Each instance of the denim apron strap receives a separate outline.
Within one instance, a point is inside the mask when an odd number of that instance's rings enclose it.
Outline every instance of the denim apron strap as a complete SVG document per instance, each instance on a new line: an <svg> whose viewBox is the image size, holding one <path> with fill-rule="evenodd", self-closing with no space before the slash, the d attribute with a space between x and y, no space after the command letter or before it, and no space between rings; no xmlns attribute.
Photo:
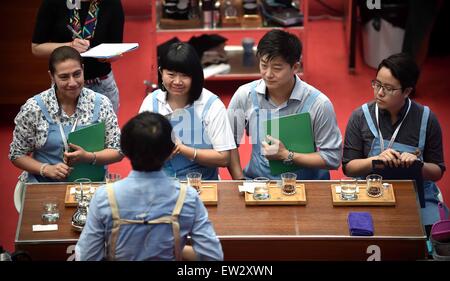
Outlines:
<svg viewBox="0 0 450 281"><path fill-rule="evenodd" d="M211 142L206 133L205 128L205 124L206 116L208 113L212 105L218 98L216 95L212 95L207 101L202 112L201 123L202 129L203 127L202 133L202 137L203 139L204 137L208 144L211 144ZM194 120L194 118L191 118L192 125L194 125ZM192 134L191 136L194 140L195 142L195 136ZM192 114L195 114L194 110L192 110ZM195 124L196 125L201 125L199 124Z"/></svg>
<svg viewBox="0 0 450 281"><path fill-rule="evenodd" d="M368 104L367 103L363 105L362 108L365 118L370 130L376 139L377 137L378 139L378 132L376 129L375 125L371 116L368 108Z"/></svg>
<svg viewBox="0 0 450 281"><path fill-rule="evenodd" d="M253 107L253 111L252 113L256 114L256 125L254 129L256 130L256 140L259 140L260 136L259 135L259 131L260 125L259 127L260 121L259 109L259 104L256 91L255 89L259 80L258 81L254 81L250 86L250 95L252 102Z"/></svg>
<svg viewBox="0 0 450 281"><path fill-rule="evenodd" d="M42 112L46 120L49 124L53 124L55 123L51 118L46 106L45 105L42 99L41 95L37 95L33 97L35 101L36 101Z"/></svg>
<svg viewBox="0 0 450 281"><path fill-rule="evenodd" d="M91 121L92 125L93 124L97 122L98 122L100 115L101 103L101 99L102 99L100 94L96 93L95 94L94 107L94 112Z"/></svg>
<svg viewBox="0 0 450 281"><path fill-rule="evenodd" d="M315 91L311 92L311 89L308 89L309 94L310 93L302 107L299 113L302 113L309 112L312 106L316 101L318 96L319 96L319 92ZM305 90L306 92L306 89Z"/></svg>
<svg viewBox="0 0 450 281"><path fill-rule="evenodd" d="M419 144L418 146L421 152L422 152L421 156L421 158L423 153L426 137L426 131L429 117L430 111L428 106L424 106L421 123L419 140Z"/></svg>
<svg viewBox="0 0 450 281"><path fill-rule="evenodd" d="M207 102L203 110L202 115L202 121L204 121L206 117L206 115L209 111L209 110L212 105L218 98L216 95L214 95L210 97Z"/></svg>
<svg viewBox="0 0 450 281"><path fill-rule="evenodd" d="M159 89L151 93L152 105L153 109L152 111L156 113L159 113L158 101L156 97L157 97L157 93L158 94L161 92L163 92Z"/></svg>
<svg viewBox="0 0 450 281"><path fill-rule="evenodd" d="M43 163L47 163L53 165L57 163L62 161L62 146L58 123L51 119L50 115L41 95L37 95L33 97L39 106L44 117L48 123L47 139L43 146L39 149L35 149L32 157L38 161ZM43 177L38 174L34 174L28 173L28 177L27 181L32 182L44 182L57 181L47 178Z"/></svg>

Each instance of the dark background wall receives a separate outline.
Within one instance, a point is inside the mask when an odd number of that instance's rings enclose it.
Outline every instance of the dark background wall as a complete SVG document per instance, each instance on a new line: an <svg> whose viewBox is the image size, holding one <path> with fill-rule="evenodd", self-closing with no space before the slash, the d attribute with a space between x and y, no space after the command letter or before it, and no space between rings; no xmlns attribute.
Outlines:
<svg viewBox="0 0 450 281"><path fill-rule="evenodd" d="M2 31L0 49L0 59L1 63L0 72L1 91L0 96L0 104L22 104L28 98L49 86L50 80L46 72L47 66L47 60L34 57L31 52L31 41L36 14L41 0L28 0L21 3L14 1L2 1L1 5L0 20L0 26L2 26Z"/></svg>

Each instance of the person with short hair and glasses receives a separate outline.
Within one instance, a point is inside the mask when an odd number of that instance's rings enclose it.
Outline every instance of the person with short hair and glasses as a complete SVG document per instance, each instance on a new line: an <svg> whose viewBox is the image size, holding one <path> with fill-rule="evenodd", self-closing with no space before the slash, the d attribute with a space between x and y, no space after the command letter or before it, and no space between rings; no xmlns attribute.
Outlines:
<svg viewBox="0 0 450 281"><path fill-rule="evenodd" d="M374 100L365 104L353 111L346 128L342 163L344 173L348 176L364 177L372 171L372 160L381 160L390 167L409 167L417 160L423 161L422 173L424 180L425 207L421 209L422 221L428 234L432 224L439 220L438 203L443 200L439 197L440 192L435 182L441 179L446 169L444 161L441 129L438 119L430 109L410 99L415 90L420 71L413 59L406 54L402 53L392 55L381 62L378 67L376 77L371 83L374 93Z"/></svg>

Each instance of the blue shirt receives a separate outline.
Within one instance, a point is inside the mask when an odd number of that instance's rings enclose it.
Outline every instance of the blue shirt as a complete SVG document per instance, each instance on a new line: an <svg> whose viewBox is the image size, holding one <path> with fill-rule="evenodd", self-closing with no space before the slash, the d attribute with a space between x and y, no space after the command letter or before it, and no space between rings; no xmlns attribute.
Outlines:
<svg viewBox="0 0 450 281"><path fill-rule="evenodd" d="M113 186L121 219L153 220L163 216L171 215L180 191L179 184L166 176L163 172L145 172L131 171L127 178L117 182ZM171 224L144 225L140 224L121 225L115 252L116 260L174 260L174 239ZM200 260L223 260L223 254L220 242L216 235L212 225L208 218L208 213L195 189L189 187L187 191L185 201L179 217L181 242L181 246L183 249L189 234L195 252ZM106 257L106 244L110 240L112 225L112 215L105 186L101 186L95 193L90 204L87 221L76 247L76 260L101 260Z"/></svg>
<svg viewBox="0 0 450 281"><path fill-rule="evenodd" d="M311 107L309 111L313 129L314 141L320 155L326 163L328 169L336 169L340 166L342 151L342 137L337 122L333 106L331 102L326 95L322 93L312 86L303 81L295 74L295 85L288 101L282 104L278 105L274 103L266 92L266 86L264 80L258 80L255 90L258 98L259 108L263 110L269 110L274 114L278 114L279 117L298 113L305 103L310 92L317 91L319 94L315 103ZM254 109L250 92L252 81L238 88L231 100L228 107L228 115L233 131L236 144L239 145L245 128L250 135L248 128L250 123L257 122L256 118L256 114L252 114Z"/></svg>

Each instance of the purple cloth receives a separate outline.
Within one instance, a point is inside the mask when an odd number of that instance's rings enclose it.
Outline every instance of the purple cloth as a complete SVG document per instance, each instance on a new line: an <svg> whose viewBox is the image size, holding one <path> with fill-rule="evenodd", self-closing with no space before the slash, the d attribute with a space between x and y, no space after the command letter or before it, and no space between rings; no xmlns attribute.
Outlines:
<svg viewBox="0 0 450 281"><path fill-rule="evenodd" d="M350 234L352 236L373 236L374 233L373 222L372 218L370 213L366 212L350 212L348 216L348 222Z"/></svg>

